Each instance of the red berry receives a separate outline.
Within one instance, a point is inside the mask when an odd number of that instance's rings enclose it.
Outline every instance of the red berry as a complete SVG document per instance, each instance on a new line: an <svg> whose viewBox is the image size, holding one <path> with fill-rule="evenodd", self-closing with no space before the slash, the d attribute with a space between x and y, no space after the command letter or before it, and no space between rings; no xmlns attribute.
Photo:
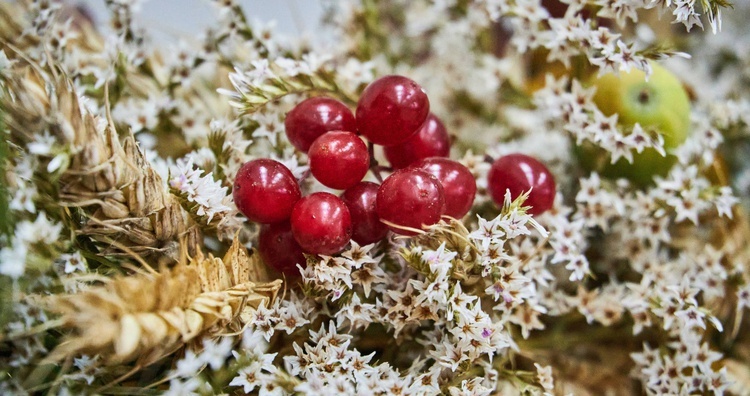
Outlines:
<svg viewBox="0 0 750 396"><path fill-rule="evenodd" d="M289 218L296 202L300 199L301 195L299 184L289 169L279 162L271 159L256 159L242 165L234 181L233 196L237 208L252 221L263 223L273 223L283 221Z"/></svg>
<svg viewBox="0 0 750 396"><path fill-rule="evenodd" d="M559 0L542 0L541 5L547 10L551 17L556 18L564 18L568 10L569 5ZM584 8L577 12L583 20L587 20L591 19L591 9L587 8ZM604 27L610 27L611 23L609 19L597 17L595 18L598 25Z"/></svg>
<svg viewBox="0 0 750 396"><path fill-rule="evenodd" d="M385 147L384 152L386 158L394 169L400 169L422 159L430 157L448 157L450 150L450 138L442 122L435 115L430 114L427 119L417 132L407 140L401 144Z"/></svg>
<svg viewBox="0 0 750 396"><path fill-rule="evenodd" d="M301 248L294 238L291 229L291 224L287 221L277 223L266 224L261 227L258 243L258 250L264 262L275 270L289 276L299 276L299 270L296 265L306 266L306 261Z"/></svg>
<svg viewBox="0 0 750 396"><path fill-rule="evenodd" d="M376 201L376 210L380 219L388 221L397 225L420 229L424 226L428 226L438 222L445 209L445 201L443 189L440 183L434 176L427 172L419 169L406 168L395 172L387 178L379 188ZM416 233L394 227L389 227L393 232L403 235L416 235Z"/></svg>
<svg viewBox="0 0 750 396"><path fill-rule="evenodd" d="M344 202L335 195L325 192L317 192L303 198L295 205L291 218L292 231L295 239L306 253L331 255L339 252L349 243L352 233L351 217L348 209Z"/></svg>
<svg viewBox="0 0 750 396"><path fill-rule="evenodd" d="M402 76L390 75L381 78L369 84L360 97L356 111L356 120L358 131L371 142L385 146L398 144L405 141L414 134L427 118L429 111L429 101L425 92L415 81Z"/></svg>
<svg viewBox="0 0 750 396"><path fill-rule="evenodd" d="M568 5L564 3L559 0L542 0L541 4L549 13L551 17L558 18L563 18L565 15L568 8Z"/></svg>
<svg viewBox="0 0 750 396"><path fill-rule="evenodd" d="M340 101L327 97L312 97L300 103L287 114L285 120L285 129L289 141L300 151L307 152L313 141L323 134L330 131L356 131L356 124L355 119L350 109Z"/></svg>
<svg viewBox="0 0 750 396"><path fill-rule="evenodd" d="M541 214L552 207L555 199L556 187L554 178L545 165L534 158L523 154L510 154L502 157L494 161L488 175L488 189L494 201L499 205L503 205L506 190L510 190L511 198L515 200L518 196L527 191L532 190L525 202L524 206L530 206L528 213L534 215Z"/></svg>
<svg viewBox="0 0 750 396"><path fill-rule="evenodd" d="M325 133L313 142L308 153L311 174L325 186L336 189L346 189L360 182L368 171L370 159L367 146L358 136L350 132L335 131Z"/></svg>
<svg viewBox="0 0 750 396"><path fill-rule="evenodd" d="M386 235L388 230L387 226L380 221L376 211L376 199L379 185L371 182L361 182L346 190L341 196L341 198L347 206L350 212L353 228L352 239L360 245L365 245L373 243L383 239Z"/></svg>
<svg viewBox="0 0 750 396"><path fill-rule="evenodd" d="M467 167L456 161L447 158L435 157L420 160L411 167L426 171L436 177L441 184L443 188L445 199L445 214L457 219L461 219L471 209L476 193L476 182L473 175Z"/></svg>

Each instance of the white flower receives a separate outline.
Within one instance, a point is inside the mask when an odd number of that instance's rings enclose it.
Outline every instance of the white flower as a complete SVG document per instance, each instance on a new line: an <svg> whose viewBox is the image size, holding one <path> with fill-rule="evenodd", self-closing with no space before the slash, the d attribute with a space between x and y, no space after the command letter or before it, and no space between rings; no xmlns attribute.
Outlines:
<svg viewBox="0 0 750 396"><path fill-rule="evenodd" d="M478 245L485 246L491 243L499 241L506 235L499 227L498 224L500 217L497 217L489 221L477 215L478 223L477 228L468 235L469 238L477 242Z"/></svg>
<svg viewBox="0 0 750 396"><path fill-rule="evenodd" d="M267 59L252 60L251 63L252 69L242 76L245 82L248 82L252 85L259 85L268 79L273 79L277 78L276 74L272 70L271 65Z"/></svg>
<svg viewBox="0 0 750 396"><path fill-rule="evenodd" d="M539 382L547 393L551 394L554 389L554 380L552 376L552 366L543 366L537 363L533 363L537 370L537 377Z"/></svg>
<svg viewBox="0 0 750 396"><path fill-rule="evenodd" d="M89 369L94 367L94 365L99 359L98 355L93 357L86 355L81 355L81 356L73 359L75 368L76 366L80 371L85 371Z"/></svg>
<svg viewBox="0 0 750 396"><path fill-rule="evenodd" d="M49 220L44 212L39 212L34 222L26 220L17 223L9 245L0 249L0 273L16 279L23 275L25 271L27 255L33 245L39 243L50 245L56 242L59 238L62 231L63 225Z"/></svg>
<svg viewBox="0 0 750 396"><path fill-rule="evenodd" d="M441 344L437 345L435 349L429 353L437 360L440 365L449 369L454 373L458 368L459 364L464 361L469 359L469 357L459 345L449 340L444 340Z"/></svg>
<svg viewBox="0 0 750 396"><path fill-rule="evenodd" d="M361 328L366 328L373 320L372 316L375 311L375 304L362 303L357 293L355 293L349 302L336 313L337 323L337 327L342 327L343 324L348 322L351 329Z"/></svg>
<svg viewBox="0 0 750 396"><path fill-rule="evenodd" d="M369 255L369 253L376 244L361 246L353 240L349 243L351 244L351 248L341 253L341 256L350 260L352 268L357 269L361 268L364 264L376 264L379 262Z"/></svg>
<svg viewBox="0 0 750 396"><path fill-rule="evenodd" d="M69 274L76 271L84 272L88 271L85 259L81 256L80 251L77 251L72 254L63 254L59 259L64 265L64 273Z"/></svg>
<svg viewBox="0 0 750 396"><path fill-rule="evenodd" d="M736 204L740 202L738 198L734 196L731 187L723 186L719 188L720 194L714 198L713 201L720 216L725 216L730 219L734 218L733 217L733 209Z"/></svg>
<svg viewBox="0 0 750 396"><path fill-rule="evenodd" d="M361 268L352 272L351 276L353 284L361 286L363 288L365 297L369 297L374 285L375 286L386 283L387 279L387 276L384 270L380 267L378 263L373 262L363 264Z"/></svg>
<svg viewBox="0 0 750 396"><path fill-rule="evenodd" d="M287 370L290 374L295 376L299 375L302 371L308 369L309 367L310 359L302 348L295 341L292 345L296 355L286 356L285 355L283 359ZM310 369L314 371L314 367L310 368Z"/></svg>
<svg viewBox="0 0 750 396"><path fill-rule="evenodd" d="M264 333L261 331L253 327L247 327L243 332L241 345L243 351L253 355L258 356L262 355L268 349L268 345L264 337Z"/></svg>
<svg viewBox="0 0 750 396"><path fill-rule="evenodd" d="M545 328L544 324L540 321L541 312L526 304L517 307L509 317L509 321L520 326L522 337L526 340L530 335L531 330L541 330Z"/></svg>
<svg viewBox="0 0 750 396"><path fill-rule="evenodd" d="M38 190L34 184L24 182L20 183L19 187L15 192L12 199L8 205L9 209L17 211L25 211L31 213L36 213L36 206L34 202L38 195Z"/></svg>
<svg viewBox="0 0 750 396"><path fill-rule="evenodd" d="M450 396L487 396L492 395L495 389L487 387L482 384L483 378L479 377L470 379L462 380L460 388L453 386L449 388Z"/></svg>
<svg viewBox="0 0 750 396"><path fill-rule="evenodd" d="M143 130L152 130L157 126L159 113L163 110L162 109L170 105L162 102L164 100L155 97L151 97L145 100L138 100L131 98L118 102L112 110L112 116L115 121L126 125L134 132L139 132Z"/></svg>
<svg viewBox="0 0 750 396"><path fill-rule="evenodd" d="M345 64L337 69L338 79L344 83L348 91L355 91L360 85L370 83L374 78L373 70L375 65L372 61L362 62L355 58L348 58Z"/></svg>
<svg viewBox="0 0 750 396"><path fill-rule="evenodd" d="M250 393L257 387L261 387L261 392L264 392L264 387L270 384L273 385L275 381L275 376L273 375L277 369L272 363L277 354L273 354L267 354L259 356L257 360L253 360L250 364L237 372L237 376L230 382L229 386L242 386L245 393ZM266 389L266 391L270 390L271 388Z"/></svg>
<svg viewBox="0 0 750 396"><path fill-rule="evenodd" d="M696 367L702 374L713 373L712 365L723 358L723 354L722 353L711 350L707 342L701 343L699 348L694 345L701 341L699 339L694 342L690 342L686 339L684 343L689 350L687 354L687 364Z"/></svg>
<svg viewBox="0 0 750 396"><path fill-rule="evenodd" d="M315 342L322 346L338 345L342 345L346 342L351 340L354 336L347 334L339 334L333 320L328 322L328 329L326 332L325 323L322 324L318 332L311 330L309 332L310 336L309 338L311 342Z"/></svg>
<svg viewBox="0 0 750 396"><path fill-rule="evenodd" d="M271 337L274 333L275 328L274 326L276 311L272 309L267 309L264 303L260 304L257 309L252 311L250 317L250 323L260 332L262 333L266 341L269 342Z"/></svg>
<svg viewBox="0 0 750 396"><path fill-rule="evenodd" d="M326 385L321 375L317 375L317 373L306 376L305 381L300 382L294 389L295 391L305 395L318 396L325 396L331 393L326 393ZM313 371L317 371L315 368Z"/></svg>
<svg viewBox="0 0 750 396"><path fill-rule="evenodd" d="M295 148L290 146L284 149L283 153L281 155L277 155L275 152L271 153L270 158L274 159L280 162L290 170L296 179L300 180L306 175L309 170L309 166L302 163L295 152Z"/></svg>
<svg viewBox="0 0 750 396"><path fill-rule="evenodd" d="M38 134L34 136L34 140L26 145L29 153L37 155L48 155L52 154L56 140L49 132L48 130L45 130L43 134Z"/></svg>
<svg viewBox="0 0 750 396"><path fill-rule="evenodd" d="M704 320L705 314L698 309L694 306L691 306L685 309L676 311L675 316L681 320L681 329L689 329L695 327L699 327L705 330L706 329L706 325Z"/></svg>
<svg viewBox="0 0 750 396"><path fill-rule="evenodd" d="M302 67L304 74L311 75L321 69L328 61L332 59L332 55L330 53L314 52L308 52L302 56L302 60L300 63L304 66Z"/></svg>
<svg viewBox="0 0 750 396"><path fill-rule="evenodd" d="M300 311L297 304L287 304L285 307L280 309L280 314L275 329L281 331L286 331L287 334L291 334L298 328L311 322L305 318Z"/></svg>
<svg viewBox="0 0 750 396"><path fill-rule="evenodd" d="M485 289L485 293L494 297L494 301L501 301L501 304L508 303L518 303L533 293L526 291L527 287L532 286L531 280L520 273L519 268L521 264L517 263L509 266L497 268L498 272L493 278L497 280Z"/></svg>
<svg viewBox="0 0 750 396"><path fill-rule="evenodd" d="M667 199L667 204L671 206L675 209L676 215L675 221L678 222L688 219L694 224L698 225L698 216L705 203L700 199L698 190L690 189L682 192L681 197L675 196Z"/></svg>
<svg viewBox="0 0 750 396"><path fill-rule="evenodd" d="M253 362L248 366L243 368L237 372L237 376L233 378L229 385L230 386L243 386L243 392L247 394L251 392L261 385L261 382L259 377L260 365L258 362Z"/></svg>
<svg viewBox="0 0 750 396"><path fill-rule="evenodd" d="M10 60L6 55L4 50L0 50L0 76L4 76L9 74L10 70L9 70L13 63L15 63L15 60Z"/></svg>
<svg viewBox="0 0 750 396"><path fill-rule="evenodd" d="M99 359L99 355L97 355L92 358L87 355L82 355L81 357L73 359L74 365L80 372L68 374L64 377L73 380L81 379L85 380L88 385L91 385L96 378L95 374L97 374L100 370L96 364Z"/></svg>
<svg viewBox="0 0 750 396"><path fill-rule="evenodd" d="M58 240L63 227L62 223L57 223L49 220L44 212L40 212L37 216L36 220L32 223L27 220L17 224L15 234L16 238L29 244L38 242L42 242L46 244L52 244Z"/></svg>
<svg viewBox="0 0 750 396"><path fill-rule="evenodd" d="M515 208L514 207L507 215L503 216L497 224L504 232L507 239L512 239L522 235L528 235L532 232L526 227L526 223L528 223L532 220L531 216Z"/></svg>
<svg viewBox="0 0 750 396"><path fill-rule="evenodd" d="M273 62L278 66L282 68L284 72L287 76L292 77L296 76L299 74L305 74L309 75L310 73L307 67L295 60L290 58L280 57Z"/></svg>
<svg viewBox="0 0 750 396"><path fill-rule="evenodd" d="M169 389L162 395L175 396L186 396L199 395L195 391L202 385L202 381L195 377L185 380L187 381L182 381L178 379L174 379L170 380L169 385Z"/></svg>
<svg viewBox="0 0 750 396"><path fill-rule="evenodd" d="M212 171L203 177L203 169L194 167L192 157L189 155L187 161L183 159L178 160L173 170L175 175L170 181L170 186L175 189L183 193L189 202L193 202L197 204L196 213L200 216L206 216L206 224L210 223L214 216L221 214L230 214L236 210L229 206L231 199L227 192L228 188L222 185L222 181L214 181Z"/></svg>
<svg viewBox="0 0 750 396"><path fill-rule="evenodd" d="M446 242L443 242L438 248L437 250L424 250L422 253L422 258L428 265L431 272L437 275L437 278L445 278L453 265L452 260L457 256L457 252L445 251Z"/></svg>
<svg viewBox="0 0 750 396"><path fill-rule="evenodd" d="M209 365L213 370L217 370L221 368L226 360L231 354L234 343L233 337L222 337L220 342L216 343L210 339L203 339L203 350L200 355L200 359L205 363Z"/></svg>
<svg viewBox="0 0 750 396"><path fill-rule="evenodd" d="M723 395L725 390L728 388L731 382L727 377L727 367L722 367L719 371L713 372L709 377L707 381L707 386L708 390L719 396Z"/></svg>
<svg viewBox="0 0 750 396"><path fill-rule="evenodd" d="M210 131L210 116L202 106L195 105L183 100L176 102L175 114L170 119L181 132L188 144L194 144L208 139Z"/></svg>
<svg viewBox="0 0 750 396"><path fill-rule="evenodd" d="M279 141L279 137L284 131L284 125L279 119L278 114L270 112L259 112L253 115L253 119L259 124L258 128L252 133L252 137L257 138L262 138L264 137L268 139L272 146L277 146Z"/></svg>
<svg viewBox="0 0 750 396"><path fill-rule="evenodd" d="M3 247L0 251L0 274L8 276L16 280L24 274L26 266L26 258L28 251L27 245L21 242L17 242L9 246Z"/></svg>
<svg viewBox="0 0 750 396"><path fill-rule="evenodd" d="M176 369L174 371L174 375L181 378L189 378L193 377L198 373L199 373L205 364L205 362L201 355L197 355L193 350L187 349L184 357L177 361L176 365Z"/></svg>
<svg viewBox="0 0 750 396"><path fill-rule="evenodd" d="M437 279L428 284L423 281L417 280L411 280L409 285L419 292L415 298L415 304L418 306L425 305L429 305L437 307L443 306L448 302L449 292L449 283L444 279Z"/></svg>

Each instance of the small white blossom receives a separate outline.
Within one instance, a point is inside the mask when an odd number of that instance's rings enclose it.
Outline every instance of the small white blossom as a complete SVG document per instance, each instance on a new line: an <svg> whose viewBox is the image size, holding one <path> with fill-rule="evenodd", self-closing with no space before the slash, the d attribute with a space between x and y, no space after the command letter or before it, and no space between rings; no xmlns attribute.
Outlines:
<svg viewBox="0 0 750 396"><path fill-rule="evenodd" d="M184 381L177 379L172 379L169 383L169 387L166 392L162 393L165 395L174 396L191 396L200 394L197 391L203 383L199 378L192 377Z"/></svg>
<svg viewBox="0 0 750 396"><path fill-rule="evenodd" d="M554 381L552 375L552 366L543 366L537 363L533 363L537 370L537 377L539 382L542 386L545 391L545 395L549 394L551 395L554 388Z"/></svg>
<svg viewBox="0 0 750 396"><path fill-rule="evenodd" d="M76 271L83 272L87 272L88 270L86 262L78 250L74 254L63 254L59 259L63 264L63 269L64 273L68 274L72 273Z"/></svg>
<svg viewBox="0 0 750 396"><path fill-rule="evenodd" d="M26 267L26 260L29 252L35 244L42 243L50 245L56 242L59 238L63 228L61 223L54 222L47 218L46 213L39 212L36 219L32 222L27 220L22 221L16 224L14 234L9 245L0 249L0 274L6 275L16 279L24 274Z"/></svg>
<svg viewBox="0 0 750 396"><path fill-rule="evenodd" d="M176 364L176 368L174 371L174 375L181 378L189 378L194 377L197 373L201 371L206 362L204 360L201 355L196 354L194 351L188 349L185 353L185 356L178 360Z"/></svg>
<svg viewBox="0 0 750 396"><path fill-rule="evenodd" d="M170 186L175 189L185 194L188 201L196 203L197 207L196 211L197 215L207 217L206 222L210 223L214 216L232 213L233 209L230 206L231 199L227 193L227 187L223 186L221 181L215 181L211 172L204 176L202 169L194 167L193 162L193 158L189 157L188 161L182 160L178 160L174 170L176 174L170 181Z"/></svg>
<svg viewBox="0 0 750 396"><path fill-rule="evenodd" d="M203 350L200 355L200 359L207 364L214 370L218 370L223 366L225 361L231 354L232 348L234 345L234 341L232 337L222 337L220 341L217 343L210 339L203 339Z"/></svg>

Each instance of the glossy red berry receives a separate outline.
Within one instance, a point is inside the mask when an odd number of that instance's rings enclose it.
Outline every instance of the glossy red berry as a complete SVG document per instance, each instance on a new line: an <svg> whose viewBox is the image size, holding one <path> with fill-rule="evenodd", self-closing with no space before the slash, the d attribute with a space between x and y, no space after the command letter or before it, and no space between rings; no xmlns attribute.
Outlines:
<svg viewBox="0 0 750 396"><path fill-rule="evenodd" d="M405 167L424 158L435 157L448 157L450 152L450 138L445 127L439 119L434 115L430 114L424 123L415 134L403 143L391 146L384 147L384 153L386 158L394 169L400 169Z"/></svg>
<svg viewBox="0 0 750 396"><path fill-rule="evenodd" d="M307 152L313 141L323 134L330 131L343 131L356 132L356 122L351 110L343 102L327 97L312 97L300 103L287 114L284 122L287 136L290 142L300 151Z"/></svg>
<svg viewBox="0 0 750 396"><path fill-rule="evenodd" d="M434 176L427 172L419 169L405 168L395 172L386 179L380 187L377 195L376 206L377 213L380 219L388 221L397 225L420 229L438 222L445 209L445 201L443 189L440 183ZM403 235L416 235L416 233L398 228L389 226L393 232Z"/></svg>
<svg viewBox="0 0 750 396"><path fill-rule="evenodd" d="M289 169L279 162L271 159L257 159L246 163L241 167L235 178L233 189L233 198L238 209L251 220L260 223L273 223L283 221L288 219L296 202L300 199L301 195L299 184Z"/></svg>
<svg viewBox="0 0 750 396"><path fill-rule="evenodd" d="M524 192L532 190L524 205L532 208L527 212L533 215L541 214L552 207L555 199L556 187L554 178L545 165L534 158L523 154L509 154L494 161L488 175L488 189L494 201L499 205L503 205L506 190L510 190L511 198L515 199Z"/></svg>
<svg viewBox="0 0 750 396"><path fill-rule="evenodd" d="M541 5L547 10L551 17L556 18L564 18L568 10L569 5L559 0L542 0ZM591 19L591 10L587 7L576 12L585 20ZM599 26L610 27L611 23L609 19L597 17L596 21Z"/></svg>
<svg viewBox="0 0 750 396"><path fill-rule="evenodd" d="M330 255L340 252L349 243L352 233L351 217L348 208L340 198L327 192L317 192L303 198L295 205L291 218L292 231L295 239L306 253Z"/></svg>
<svg viewBox="0 0 750 396"><path fill-rule="evenodd" d="M376 203L377 193L380 185L370 182L361 182L346 190L341 196L341 198L347 206L350 212L353 227L352 240L361 245L367 245L378 241L382 239L386 236L388 229L386 225L379 220L376 209Z"/></svg>
<svg viewBox="0 0 750 396"><path fill-rule="evenodd" d="M441 184L443 188L445 199L445 214L454 218L459 219L466 215L471 208L476 194L476 180L468 168L460 163L451 159L439 157L432 157L420 161L412 165L412 167L426 171L436 177Z"/></svg>
<svg viewBox="0 0 750 396"><path fill-rule="evenodd" d="M291 224L287 221L277 223L266 224L261 227L258 241L258 250L264 262L273 269L290 277L299 276L298 263L302 268L306 267L306 261L301 248L294 238L291 229Z"/></svg>
<svg viewBox="0 0 750 396"><path fill-rule="evenodd" d="M568 8L568 5L564 3L559 0L542 0L541 4L549 13L551 17L558 18L563 18L565 15Z"/></svg>
<svg viewBox="0 0 750 396"><path fill-rule="evenodd" d="M415 81L402 76L390 75L381 78L369 84L360 97L356 111L356 120L358 131L371 142L385 146L402 143L412 136L425 121L429 113L429 101L425 92Z"/></svg>
<svg viewBox="0 0 750 396"><path fill-rule="evenodd" d="M308 152L310 169L313 176L325 186L336 189L346 189L360 182L369 169L370 158L366 144L355 133L340 131L326 132L313 142Z"/></svg>

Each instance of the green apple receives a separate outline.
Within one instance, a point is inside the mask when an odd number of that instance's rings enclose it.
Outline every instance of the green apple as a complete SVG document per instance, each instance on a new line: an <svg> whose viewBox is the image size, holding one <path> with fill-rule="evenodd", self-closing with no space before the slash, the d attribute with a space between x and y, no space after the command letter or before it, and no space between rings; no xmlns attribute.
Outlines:
<svg viewBox="0 0 750 396"><path fill-rule="evenodd" d="M684 87L677 77L666 69L652 62L653 73L647 80L644 72L634 69L627 73L622 72L618 75L608 74L594 79L591 84L596 87L594 101L600 110L606 115L618 114L618 121L626 130L637 122L646 131L654 131L664 138L664 148L668 152L682 144L686 139L690 131L690 100ZM677 159L672 155L662 156L653 149L646 149L641 153L634 153L632 165L625 159L618 160L615 164L611 164L607 153L593 147L583 147L578 150L582 165L590 170L595 170L608 177L624 177L639 185L651 184L654 175L666 175Z"/></svg>

